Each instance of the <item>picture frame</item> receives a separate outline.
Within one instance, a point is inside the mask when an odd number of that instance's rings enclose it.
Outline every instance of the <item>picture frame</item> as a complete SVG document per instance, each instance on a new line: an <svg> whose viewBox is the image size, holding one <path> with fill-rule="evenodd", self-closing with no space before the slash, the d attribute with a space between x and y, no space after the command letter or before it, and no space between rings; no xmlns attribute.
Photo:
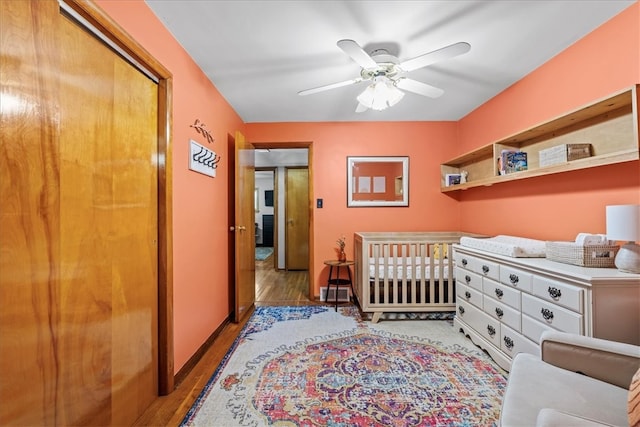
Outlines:
<svg viewBox="0 0 640 427"><path fill-rule="evenodd" d="M265 207L273 207L274 205L274 190L266 190L264 191L265 201Z"/></svg>
<svg viewBox="0 0 640 427"><path fill-rule="evenodd" d="M348 156L347 161L347 207L376 207L409 206L409 156Z"/></svg>
<svg viewBox="0 0 640 427"><path fill-rule="evenodd" d="M460 184L461 182L461 174L457 173L459 174L446 174L445 177L445 186L447 187Z"/></svg>

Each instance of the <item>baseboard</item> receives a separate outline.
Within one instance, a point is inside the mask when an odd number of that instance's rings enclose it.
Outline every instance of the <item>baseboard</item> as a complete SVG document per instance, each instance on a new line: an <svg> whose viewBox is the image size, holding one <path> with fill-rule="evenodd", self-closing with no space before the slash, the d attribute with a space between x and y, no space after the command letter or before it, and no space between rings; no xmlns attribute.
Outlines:
<svg viewBox="0 0 640 427"><path fill-rule="evenodd" d="M327 287L320 287L320 301L327 302L335 302L335 292L336 290L334 286L329 290L327 299ZM347 288L338 288L338 302L350 302L350 290Z"/></svg>
<svg viewBox="0 0 640 427"><path fill-rule="evenodd" d="M183 381L194 368L213 344L216 339L231 321L231 317L233 314L232 312L222 323L205 341L191 357L175 375L174 378L174 389Z"/></svg>

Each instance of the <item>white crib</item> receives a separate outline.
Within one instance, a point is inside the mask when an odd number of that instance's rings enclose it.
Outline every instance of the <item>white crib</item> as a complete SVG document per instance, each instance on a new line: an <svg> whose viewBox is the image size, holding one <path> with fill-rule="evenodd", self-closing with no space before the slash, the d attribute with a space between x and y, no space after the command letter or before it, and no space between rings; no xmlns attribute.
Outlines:
<svg viewBox="0 0 640 427"><path fill-rule="evenodd" d="M354 291L361 310L366 313L373 313L371 322L376 323L384 312L396 313L401 312L455 312L455 292L452 245L459 242L462 236L481 236L474 234L459 232L359 232L354 235L355 260L354 275Z"/></svg>

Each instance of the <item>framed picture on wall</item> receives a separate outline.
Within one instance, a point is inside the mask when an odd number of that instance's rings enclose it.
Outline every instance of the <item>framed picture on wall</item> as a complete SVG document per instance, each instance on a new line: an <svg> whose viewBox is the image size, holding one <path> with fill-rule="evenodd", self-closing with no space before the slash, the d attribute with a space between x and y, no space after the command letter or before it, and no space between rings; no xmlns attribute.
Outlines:
<svg viewBox="0 0 640 427"><path fill-rule="evenodd" d="M347 207L374 207L409 206L409 156L367 156L357 157L347 156Z"/></svg>
<svg viewBox="0 0 640 427"><path fill-rule="evenodd" d="M268 207L273 207L274 205L274 191L272 190L265 190L265 206Z"/></svg>

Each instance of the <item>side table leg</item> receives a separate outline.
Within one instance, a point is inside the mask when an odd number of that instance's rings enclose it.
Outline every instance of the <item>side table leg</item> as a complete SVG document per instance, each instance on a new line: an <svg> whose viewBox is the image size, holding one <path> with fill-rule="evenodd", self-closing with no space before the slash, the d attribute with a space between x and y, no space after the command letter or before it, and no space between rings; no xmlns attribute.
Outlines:
<svg viewBox="0 0 640 427"><path fill-rule="evenodd" d="M335 310L337 313L338 301L339 284L340 276L340 267L339 264L336 268L337 272L336 274L335 287Z"/></svg>

